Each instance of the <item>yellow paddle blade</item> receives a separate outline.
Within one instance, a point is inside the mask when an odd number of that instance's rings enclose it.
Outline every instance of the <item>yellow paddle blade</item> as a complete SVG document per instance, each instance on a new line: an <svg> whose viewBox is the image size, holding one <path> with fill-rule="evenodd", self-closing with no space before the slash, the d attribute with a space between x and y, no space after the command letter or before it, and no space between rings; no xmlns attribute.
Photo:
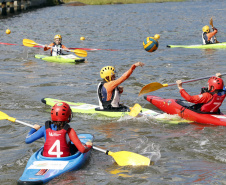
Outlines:
<svg viewBox="0 0 226 185"><path fill-rule="evenodd" d="M163 87L167 87L169 85L167 84L162 84L157 82L153 82L153 83L148 84L143 87L140 92L138 96L140 96L147 93L158 90L159 89Z"/></svg>
<svg viewBox="0 0 226 185"><path fill-rule="evenodd" d="M145 157L139 154L134 153L127 151L122 151L116 152L114 153L109 151L108 154L109 155L113 157L116 162L119 166L125 166L129 165L136 166L149 166L151 161L150 160L148 157Z"/></svg>
<svg viewBox="0 0 226 185"><path fill-rule="evenodd" d="M35 45L39 45L32 40L28 39L23 39L23 45L29 47L34 47Z"/></svg>
<svg viewBox="0 0 226 185"><path fill-rule="evenodd" d="M211 18L209 23L213 28L213 21L211 16Z"/></svg>
<svg viewBox="0 0 226 185"><path fill-rule="evenodd" d="M87 51L79 49L74 49L76 50L70 50L73 52L77 55L81 57L87 57Z"/></svg>
<svg viewBox="0 0 226 185"><path fill-rule="evenodd" d="M0 120L8 120L12 122L15 122L16 120L16 118L10 117L6 114L5 113L0 111Z"/></svg>
<svg viewBox="0 0 226 185"><path fill-rule="evenodd" d="M130 116L135 117L141 112L142 108L139 104L135 104L131 109L131 111L129 113Z"/></svg>

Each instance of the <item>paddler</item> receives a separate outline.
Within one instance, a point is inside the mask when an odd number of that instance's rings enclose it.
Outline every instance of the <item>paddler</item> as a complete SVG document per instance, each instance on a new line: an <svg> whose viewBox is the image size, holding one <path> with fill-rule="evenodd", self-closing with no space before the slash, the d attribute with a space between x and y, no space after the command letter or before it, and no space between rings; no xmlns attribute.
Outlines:
<svg viewBox="0 0 226 185"><path fill-rule="evenodd" d="M127 107L120 104L120 95L121 95L123 91L123 87L119 85L127 79L128 79L131 74L132 74L136 67L140 66L144 66L144 63L140 62L136 62L138 63L133 64L129 70L123 74L120 78L116 79L115 73L116 73L115 69L113 66L109 66L103 67L100 71L100 77L104 80L98 85L97 92L98 96L99 104L100 107L95 110L121 111L122 112L129 111Z"/></svg>
<svg viewBox="0 0 226 185"><path fill-rule="evenodd" d="M196 104L191 107L194 108L196 110L203 112L220 113L220 109L219 108L225 99L226 93L224 85L224 81L220 78L222 74L218 73L217 72L216 76L209 78L208 83L208 89L204 90L203 91L203 87L202 90L201 94L197 95L191 96L183 89L181 80L178 80L176 81L178 88L180 91L182 97L189 102L194 103Z"/></svg>
<svg viewBox="0 0 226 185"><path fill-rule="evenodd" d="M210 29L208 25L207 25L203 27L202 30L203 31L202 36L203 44L206 45L204 44L209 44L218 43L218 41L216 39L215 35L217 34L218 30L214 27L213 26L213 30L214 31L210 32Z"/></svg>
<svg viewBox="0 0 226 185"><path fill-rule="evenodd" d="M69 156L78 150L82 153L85 153L89 151L92 147L92 143L88 142L84 145L82 144L73 128L70 128L69 124L67 124L71 121L72 117L72 112L69 105L67 103L61 102L57 103L52 107L51 112L51 120L53 121L47 121L45 122L45 126L41 127L39 125L35 124L28 134L25 141L27 144L31 143L40 138L43 137L45 138L45 142L43 152L43 156L48 157L58 157L56 158ZM71 145L71 140L75 144ZM74 150L71 154L73 148ZM75 145L74 149L73 147Z"/></svg>
<svg viewBox="0 0 226 185"><path fill-rule="evenodd" d="M63 54L63 50L70 50L62 44L62 36L58 34L59 35L55 35L54 38L54 42L48 45L45 45L44 50L45 51L49 50L50 48L51 50L50 55L53 56L61 55Z"/></svg>

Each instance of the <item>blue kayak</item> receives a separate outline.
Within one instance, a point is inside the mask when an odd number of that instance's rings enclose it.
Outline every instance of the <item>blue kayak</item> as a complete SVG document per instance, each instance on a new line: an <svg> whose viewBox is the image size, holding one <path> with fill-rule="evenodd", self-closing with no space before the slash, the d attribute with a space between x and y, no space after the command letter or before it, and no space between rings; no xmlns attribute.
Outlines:
<svg viewBox="0 0 226 185"><path fill-rule="evenodd" d="M52 179L66 172L80 169L88 158L90 156L91 150L86 153L82 153L78 151L73 155L67 157L55 158L49 157L45 157L42 155L43 147L42 148L35 152L30 158L23 173L18 182L18 185L32 185L36 184L37 185L46 183ZM93 141L93 135L89 134L79 134L78 136L82 143L86 143L88 141Z"/></svg>

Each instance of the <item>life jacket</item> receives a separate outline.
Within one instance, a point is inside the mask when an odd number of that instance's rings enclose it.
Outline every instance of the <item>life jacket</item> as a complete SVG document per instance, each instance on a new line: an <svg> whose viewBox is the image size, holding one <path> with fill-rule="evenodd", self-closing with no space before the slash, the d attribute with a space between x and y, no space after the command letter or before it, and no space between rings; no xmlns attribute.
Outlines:
<svg viewBox="0 0 226 185"><path fill-rule="evenodd" d="M203 32L202 35L202 40L204 45L207 44L211 44L215 43L214 37L212 37L208 42L208 38L206 34L207 34L207 32Z"/></svg>
<svg viewBox="0 0 226 185"><path fill-rule="evenodd" d="M51 122L49 121L45 122L46 140L44 145L43 156L48 157L56 157L58 158L63 157L70 156L70 141L67 131L70 127L67 123L62 130L56 131L51 129Z"/></svg>
<svg viewBox="0 0 226 185"><path fill-rule="evenodd" d="M107 101L106 102L107 98L107 93L105 88L104 87L104 83L105 83L107 82L102 82L100 83L99 84L97 90L98 98L99 102L100 110L106 110L104 109L108 110L106 109L116 108L120 107L120 103L119 105L120 99L120 95L118 87L117 87L113 90L111 100Z"/></svg>
<svg viewBox="0 0 226 185"><path fill-rule="evenodd" d="M219 112L219 108L223 102L226 96L225 92L224 91L220 91L222 92L218 92L217 94L214 94L212 99L207 103L202 105L201 107L201 111L204 112L218 113Z"/></svg>
<svg viewBox="0 0 226 185"><path fill-rule="evenodd" d="M62 44L56 45L55 41L53 44L54 44L52 47L50 54L51 56L55 56L62 55Z"/></svg>

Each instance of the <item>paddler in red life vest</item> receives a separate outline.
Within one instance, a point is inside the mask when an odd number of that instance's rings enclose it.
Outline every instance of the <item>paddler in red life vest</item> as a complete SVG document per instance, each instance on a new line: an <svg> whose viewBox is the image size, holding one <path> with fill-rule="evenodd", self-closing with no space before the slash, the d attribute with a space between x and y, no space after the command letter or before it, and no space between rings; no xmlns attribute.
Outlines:
<svg viewBox="0 0 226 185"><path fill-rule="evenodd" d="M112 66L107 66L102 68L100 72L100 76L103 80L103 82L99 83L97 90L98 98L100 107L95 110L109 110L125 112L125 111L129 111L128 107L124 106L120 104L120 95L121 95L123 91L123 87L119 85L127 79L128 79L131 74L132 74L136 67L140 66L144 66L144 63L140 62L136 62L138 63L133 64L129 70L123 74L120 78L116 79L115 72L116 74L115 68Z"/></svg>
<svg viewBox="0 0 226 185"><path fill-rule="evenodd" d="M199 110L202 112L220 113L219 107L220 107L224 100L226 95L224 84L223 80L220 78L221 74L217 72L216 76L209 78L208 83L208 89L204 90L204 92L202 88L202 93L199 95L190 96L182 87L182 82L181 80L177 80L176 82L180 91L182 97L189 102L194 103L196 104L193 107L194 109Z"/></svg>
<svg viewBox="0 0 226 185"><path fill-rule="evenodd" d="M53 56L62 55L63 53L62 49L63 50L69 50L68 48L64 46L61 42L62 42L62 38L61 35L55 35L54 40L55 41L48 46L49 45L45 45L44 50L45 51L49 50L50 48L51 50L50 55Z"/></svg>
<svg viewBox="0 0 226 185"><path fill-rule="evenodd" d="M70 127L68 123L71 121L72 117L72 112L69 105L67 103L62 102L55 104L52 108L51 113L51 117L52 121L46 121L45 126L41 127L40 126L36 124L30 131L27 136L25 142L28 144L42 137L46 138L45 139L45 142L43 152L43 156L48 157L57 157L57 158L70 156L70 155L74 153L78 150L82 153L85 153L89 151L92 147L92 143L88 142L84 145L82 144L73 128L70 128ZM71 145L71 140L74 144L75 145Z"/></svg>
<svg viewBox="0 0 226 185"><path fill-rule="evenodd" d="M218 30L214 27L213 28L213 32L210 32L210 29L208 25L207 25L203 27L202 30L203 31L202 36L202 40L204 45L207 44L209 44L218 43L218 42L215 37L216 33L217 35Z"/></svg>

